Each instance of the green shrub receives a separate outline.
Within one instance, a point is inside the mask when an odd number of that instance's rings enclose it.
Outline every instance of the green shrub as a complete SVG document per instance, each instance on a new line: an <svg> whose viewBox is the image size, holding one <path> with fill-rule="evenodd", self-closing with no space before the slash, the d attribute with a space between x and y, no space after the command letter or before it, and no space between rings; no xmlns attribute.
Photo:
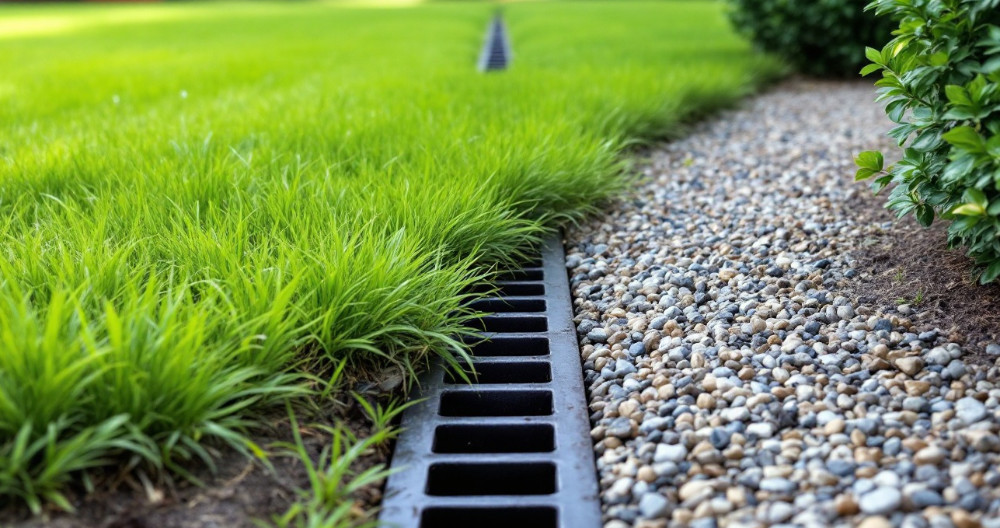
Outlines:
<svg viewBox="0 0 1000 528"><path fill-rule="evenodd" d="M1000 0L877 0L868 7L881 15L891 15L900 25L895 37L880 50L868 48L866 55L872 63L861 70L864 75L881 70L883 77L877 81L879 101L887 101L886 113L897 125L889 134L905 147L902 161L884 169L882 154L870 151L859 154L857 179L874 178L876 191L895 183L886 205L901 216L913 213L922 225L930 225L936 216L950 222L948 231L949 245L968 247L968 254L984 267L980 280L984 284L1000 278L1000 8Z"/></svg>
<svg viewBox="0 0 1000 528"><path fill-rule="evenodd" d="M840 77L854 75L864 62L862 51L865 46L878 44L889 39L892 26L888 20L879 19L863 9L869 0L729 0L733 7L730 17L735 27L751 39L758 48L780 56L799 71L813 75Z"/></svg>

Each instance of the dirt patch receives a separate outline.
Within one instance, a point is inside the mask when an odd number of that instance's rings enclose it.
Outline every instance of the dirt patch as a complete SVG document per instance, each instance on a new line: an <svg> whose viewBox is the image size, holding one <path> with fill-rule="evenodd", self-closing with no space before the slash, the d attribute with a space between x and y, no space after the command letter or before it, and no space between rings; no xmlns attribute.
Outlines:
<svg viewBox="0 0 1000 528"><path fill-rule="evenodd" d="M923 228L911 216L897 221L894 214L884 208L883 196L871 196L869 192L856 211L862 222L891 225L861 243L862 248L852 252L860 277L847 286L862 303L870 304L888 313L899 313L903 304L913 308L918 326L935 327L945 332L947 338L966 347L965 360L971 363L990 365L998 358L984 354L987 344L1000 342L1000 285L980 285L977 281L974 264L961 248L947 249L946 223L937 221L929 228Z"/></svg>
<svg viewBox="0 0 1000 528"><path fill-rule="evenodd" d="M14 528L249 528L285 512L299 498L296 489L309 489L308 474L298 458L283 455L273 446L279 442L294 442L288 416L276 415L269 421L270 427L255 433L251 440L268 450L273 471L233 450L219 450L216 460L218 471L214 475L205 467L190 467L186 469L207 484L203 488L178 478L170 482L149 484L137 473L123 474L107 473L93 475L96 492L89 495L80 490L70 494L70 501L78 510L73 514L49 510L33 518L26 510L11 508L0 512L0 526ZM329 435L307 424L314 423L332 423L339 418L354 435L364 439L370 432L368 422L356 403L335 418L316 416L298 418L304 446L314 461L318 459L323 448L329 441ZM381 502L382 484L361 490L355 497L355 508L359 513L372 510ZM391 445L360 458L351 466L357 473L375 465L388 463Z"/></svg>

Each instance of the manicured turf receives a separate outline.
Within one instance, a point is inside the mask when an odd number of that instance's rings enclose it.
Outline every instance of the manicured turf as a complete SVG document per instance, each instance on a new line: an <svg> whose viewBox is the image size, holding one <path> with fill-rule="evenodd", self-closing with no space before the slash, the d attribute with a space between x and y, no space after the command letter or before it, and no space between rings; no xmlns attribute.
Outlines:
<svg viewBox="0 0 1000 528"><path fill-rule="evenodd" d="M676 134L679 122L733 101L776 69L757 58L730 32L718 2L524 3L505 7L515 54L512 71L482 76L473 69L492 5L438 4L403 8L362 8L320 3L17 7L0 9L4 26L21 28L0 38L0 306L0 501L51 502L80 469L127 460L167 470L191 456L212 459L202 447L211 438L243 446L245 430L265 406L318 385L302 373L323 377L330 366L347 359L355 369L393 362L417 370L429 356L462 353L454 339L463 324L463 290L537 240L544 227L579 218L628 186L621 174L620 154L632 141Z"/></svg>

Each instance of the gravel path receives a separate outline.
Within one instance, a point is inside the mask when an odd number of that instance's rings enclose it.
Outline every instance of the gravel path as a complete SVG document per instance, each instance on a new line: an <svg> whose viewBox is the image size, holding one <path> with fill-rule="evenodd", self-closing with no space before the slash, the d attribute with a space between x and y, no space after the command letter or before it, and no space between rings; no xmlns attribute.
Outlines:
<svg viewBox="0 0 1000 528"><path fill-rule="evenodd" d="M684 526L699 528L773 525L966 528L980 526L1000 528L999 369L966 365L961 347L921 321L919 310L903 304L896 313L881 313L844 293L857 273L848 253L885 226L854 223L868 186L853 183L853 153L875 147L892 147L882 136L889 126L868 85L800 82L781 86L652 154L634 199L614 208L614 212L570 233L567 250L591 409L606 528ZM987 351L1000 356L996 344Z"/></svg>

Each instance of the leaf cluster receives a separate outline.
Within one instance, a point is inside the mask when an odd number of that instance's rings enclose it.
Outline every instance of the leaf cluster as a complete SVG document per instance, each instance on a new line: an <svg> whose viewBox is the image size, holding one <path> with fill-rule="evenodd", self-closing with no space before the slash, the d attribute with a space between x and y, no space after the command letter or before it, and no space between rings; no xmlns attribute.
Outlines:
<svg viewBox="0 0 1000 528"><path fill-rule="evenodd" d="M879 72L883 75L877 82L878 100L886 102L886 113L896 125L889 134L905 147L901 161L885 168L882 154L869 151L857 155L858 179L874 178L873 186L878 192L894 183L886 205L901 216L913 213L920 223L928 227L936 217L949 222L948 236L951 246L963 246L983 269L980 279L983 284L1000 278L1000 0L876 0L867 9L899 23L894 38L880 49L868 48L865 54L870 63L860 71L864 75Z"/></svg>

